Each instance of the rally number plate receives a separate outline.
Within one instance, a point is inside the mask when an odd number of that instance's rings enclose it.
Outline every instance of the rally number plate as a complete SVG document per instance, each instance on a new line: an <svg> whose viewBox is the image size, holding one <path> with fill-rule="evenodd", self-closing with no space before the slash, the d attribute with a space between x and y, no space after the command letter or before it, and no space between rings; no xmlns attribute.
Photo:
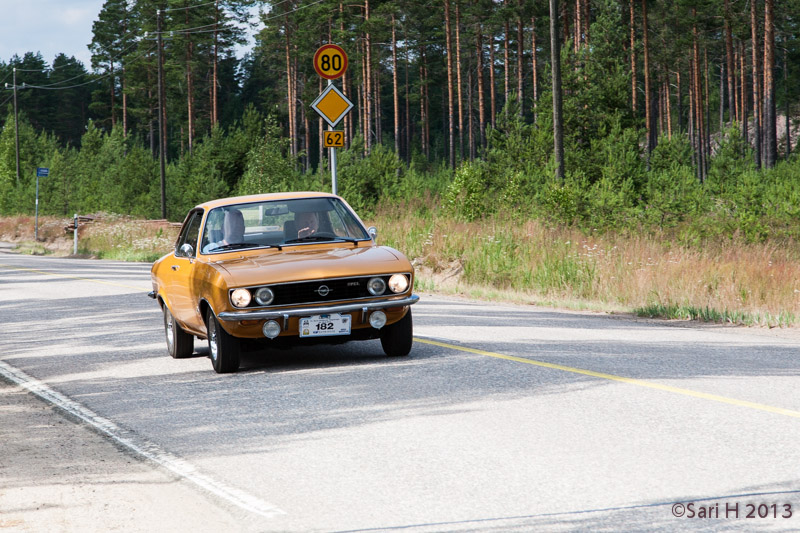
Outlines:
<svg viewBox="0 0 800 533"><path fill-rule="evenodd" d="M351 330L351 316L348 314L327 314L301 318L299 324L300 337L314 337L344 335L349 335Z"/></svg>

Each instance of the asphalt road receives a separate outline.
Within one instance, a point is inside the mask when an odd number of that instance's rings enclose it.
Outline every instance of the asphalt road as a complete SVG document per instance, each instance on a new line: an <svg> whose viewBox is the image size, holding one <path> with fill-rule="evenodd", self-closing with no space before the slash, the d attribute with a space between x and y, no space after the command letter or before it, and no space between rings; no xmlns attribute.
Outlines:
<svg viewBox="0 0 800 533"><path fill-rule="evenodd" d="M665 323L632 318L443 299L427 295L413 308L416 342L409 358L385 358L378 341L245 355L239 374L215 375L204 343L196 341L196 357L173 361L165 352L161 311L147 295L150 265L0 254L0 369L58 404L155 469L167 470L236 521L241 531L443 531L800 530L800 361L798 332Z"/></svg>

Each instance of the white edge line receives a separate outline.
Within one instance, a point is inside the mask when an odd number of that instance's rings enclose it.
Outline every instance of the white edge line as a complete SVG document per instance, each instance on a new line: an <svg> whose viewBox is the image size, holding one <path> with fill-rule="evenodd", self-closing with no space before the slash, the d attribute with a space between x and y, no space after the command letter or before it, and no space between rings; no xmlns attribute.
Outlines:
<svg viewBox="0 0 800 533"><path fill-rule="evenodd" d="M37 396L85 422L123 447L144 458L157 464L180 477L246 511L270 518L286 514L286 512L252 495L223 483L197 471L193 465L161 449L156 444L143 439L124 436L125 431L110 420L101 417L81 404L70 399L20 370L0 360L0 374Z"/></svg>

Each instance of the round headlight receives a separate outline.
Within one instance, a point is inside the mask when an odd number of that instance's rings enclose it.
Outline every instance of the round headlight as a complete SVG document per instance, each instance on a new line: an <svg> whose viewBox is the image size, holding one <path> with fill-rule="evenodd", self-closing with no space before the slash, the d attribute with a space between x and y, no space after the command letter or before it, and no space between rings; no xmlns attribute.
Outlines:
<svg viewBox="0 0 800 533"><path fill-rule="evenodd" d="M257 303L263 306L269 305L273 301L274 297L274 293L269 287L263 287L256 290L255 295L255 299Z"/></svg>
<svg viewBox="0 0 800 533"><path fill-rule="evenodd" d="M251 297L250 292L246 289L240 288L234 290L231 294L231 301L235 307L243 308L248 306L251 301Z"/></svg>
<svg viewBox="0 0 800 533"><path fill-rule="evenodd" d="M376 277L369 279L367 286L368 290L371 294L376 296L380 295L384 293L386 288L386 282L381 278Z"/></svg>
<svg viewBox="0 0 800 533"><path fill-rule="evenodd" d="M408 286L408 280L405 275L400 274L396 274L391 276L389 280L388 285L392 292L397 293L401 293L407 290Z"/></svg>

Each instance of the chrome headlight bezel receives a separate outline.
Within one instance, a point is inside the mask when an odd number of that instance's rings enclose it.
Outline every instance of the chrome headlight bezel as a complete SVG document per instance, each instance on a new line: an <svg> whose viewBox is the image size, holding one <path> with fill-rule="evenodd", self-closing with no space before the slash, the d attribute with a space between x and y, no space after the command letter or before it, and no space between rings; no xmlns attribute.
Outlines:
<svg viewBox="0 0 800 533"><path fill-rule="evenodd" d="M274 300L275 296L274 292L271 288L267 287L261 287L255 290L255 299L256 303L262 306L267 306L271 304Z"/></svg>
<svg viewBox="0 0 800 533"><path fill-rule="evenodd" d="M386 290L387 285L383 278L379 277L373 277L368 280L367 284L367 288L369 293L374 296L380 296L384 294Z"/></svg>

